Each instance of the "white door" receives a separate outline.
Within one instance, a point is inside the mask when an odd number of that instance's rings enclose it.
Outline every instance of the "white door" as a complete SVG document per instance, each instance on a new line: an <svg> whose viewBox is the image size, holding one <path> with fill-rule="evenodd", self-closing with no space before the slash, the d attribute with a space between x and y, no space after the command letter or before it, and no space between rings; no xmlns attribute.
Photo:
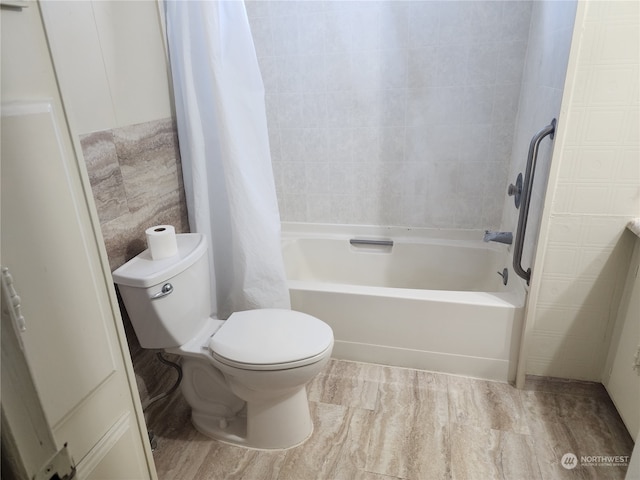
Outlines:
<svg viewBox="0 0 640 480"><path fill-rule="evenodd" d="M70 455L77 464L79 478L144 479L154 476L152 459L146 446L147 439L123 332L114 298L113 286L109 285L98 247L75 158L70 152L65 151L61 137L64 131L58 123L51 102L2 104L1 239L1 262L11 273L26 328L21 334L25 354L58 450L67 444Z"/></svg>
<svg viewBox="0 0 640 480"><path fill-rule="evenodd" d="M630 434L636 441L640 440L640 272L640 238L635 244L626 281L617 316L613 340L611 344L609 356L603 382Z"/></svg>
<svg viewBox="0 0 640 480"><path fill-rule="evenodd" d="M37 3L27 1L24 10L2 8L2 83L1 164L0 263L9 269L22 316L26 329L18 333L38 396L30 394L26 381L7 382L4 373L19 363L21 349L6 350L3 336L2 367L2 429L9 423L14 438L45 437L34 420L23 421L15 417L9 400L20 390L25 405L40 401L56 449L66 447L77 468L76 478L120 480L157 478L123 328L86 174L76 157L61 103ZM23 448L16 453L31 479L38 464L46 453ZM18 313L10 301L3 299L3 325L9 313Z"/></svg>

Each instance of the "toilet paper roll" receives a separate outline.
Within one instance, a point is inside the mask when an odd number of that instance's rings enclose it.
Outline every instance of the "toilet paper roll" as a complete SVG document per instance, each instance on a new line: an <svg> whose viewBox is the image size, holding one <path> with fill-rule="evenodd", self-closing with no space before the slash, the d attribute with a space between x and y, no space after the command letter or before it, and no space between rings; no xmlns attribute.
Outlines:
<svg viewBox="0 0 640 480"><path fill-rule="evenodd" d="M153 260L159 260L169 258L177 253L177 244L175 232L175 228L171 225L159 225L148 228L145 232L147 239L147 245Z"/></svg>

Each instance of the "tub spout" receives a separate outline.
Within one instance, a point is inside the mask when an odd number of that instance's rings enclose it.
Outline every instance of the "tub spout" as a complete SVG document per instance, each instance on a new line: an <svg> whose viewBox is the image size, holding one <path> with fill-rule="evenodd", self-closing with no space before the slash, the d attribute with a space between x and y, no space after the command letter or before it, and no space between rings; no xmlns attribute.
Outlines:
<svg viewBox="0 0 640 480"><path fill-rule="evenodd" d="M490 242L490 241L507 244L512 244L513 238L512 232L497 232L486 230L484 236L483 241L486 242Z"/></svg>

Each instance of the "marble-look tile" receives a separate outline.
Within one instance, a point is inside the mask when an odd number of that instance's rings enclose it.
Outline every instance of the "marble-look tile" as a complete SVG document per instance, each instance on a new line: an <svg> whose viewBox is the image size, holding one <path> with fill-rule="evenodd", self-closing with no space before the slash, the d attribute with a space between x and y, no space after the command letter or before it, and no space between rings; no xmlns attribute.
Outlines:
<svg viewBox="0 0 640 480"><path fill-rule="evenodd" d="M171 118L157 121L119 128L112 131L130 211L134 212L151 203L160 203L177 201L183 188L180 159L176 131Z"/></svg>
<svg viewBox="0 0 640 480"><path fill-rule="evenodd" d="M142 251L146 248L145 229L151 226L161 224L172 224L178 233L189 232L189 228L176 129L171 118L81 136L81 142L111 269L115 269Z"/></svg>
<svg viewBox="0 0 640 480"><path fill-rule="evenodd" d="M409 385L421 389L426 389L438 391L446 393L448 388L448 376L440 373L418 370L408 368L385 366L375 366L379 371L378 378L378 382L382 384L405 386Z"/></svg>
<svg viewBox="0 0 640 480"><path fill-rule="evenodd" d="M242 448L217 442L210 442L210 448L204 460L193 477L183 477L192 480L248 480L252 479L275 480L279 478L279 474L286 455L285 451L269 452Z"/></svg>
<svg viewBox="0 0 640 480"><path fill-rule="evenodd" d="M392 476L365 471L361 469L356 475L353 480L401 480L400 477Z"/></svg>
<svg viewBox="0 0 640 480"><path fill-rule="evenodd" d="M311 402L311 411L314 422L314 431L311 437L301 446L287 451L286 457L279 476L279 480L313 479L352 480L358 472L364 465L364 453L359 442L366 437L370 425L369 412L362 409L356 409L335 405Z"/></svg>
<svg viewBox="0 0 640 480"><path fill-rule="evenodd" d="M153 430L156 436L157 448L153 453L160 480L184 480L277 479L286 454L286 451L263 451L243 448L215 441L196 431L190 420L191 410L179 391L171 395L169 402L155 404L148 411L148 425L154 425Z"/></svg>
<svg viewBox="0 0 640 480"><path fill-rule="evenodd" d="M95 202L100 222L105 223L128 213L128 206L121 173L112 133L108 131L103 131L80 136L80 141Z"/></svg>
<svg viewBox="0 0 640 480"><path fill-rule="evenodd" d="M451 471L453 480L484 480L488 479L533 480L548 478L541 476L540 470L536 461L533 440L530 436L506 431L490 429L484 429L453 423L451 427Z"/></svg>
<svg viewBox="0 0 640 480"><path fill-rule="evenodd" d="M174 226L177 233L189 232L189 226L186 207L186 203L175 196L171 199L163 199L159 198L157 202L152 202L132 214L123 216L101 225L103 235L111 269L115 269L147 248L145 230L151 226L161 224L169 224Z"/></svg>
<svg viewBox="0 0 640 480"><path fill-rule="evenodd" d="M441 376L408 369L401 369L385 367L380 385L379 400L369 441L366 471L404 478L435 478L444 479L450 476L450 467L448 403L446 390L442 389L438 381L431 381Z"/></svg>
<svg viewBox="0 0 640 480"><path fill-rule="evenodd" d="M141 403L144 408L150 407L150 400L173 387L178 379L178 373L175 368L161 363L156 357L157 351L149 350L144 351L149 354L141 358L132 360L143 365L136 373L136 381L140 397ZM163 358L180 366L181 360L179 356L166 353L163 353Z"/></svg>
<svg viewBox="0 0 640 480"><path fill-rule="evenodd" d="M324 371L312 380L307 387L308 396L309 400L332 404L361 408L371 410L375 409L378 395L378 380L381 372L380 367L363 363L331 360Z"/></svg>
<svg viewBox="0 0 640 480"><path fill-rule="evenodd" d="M369 453L369 444L367 440L373 427L374 413L365 409L350 408L348 412L349 430L338 464L339 471L337 469L334 479L342 478L347 480L351 480L355 475L356 477L364 471Z"/></svg>
<svg viewBox="0 0 640 480"><path fill-rule="evenodd" d="M157 447L153 454L157 472L161 472L160 479L193 479L200 466L207 458L212 442L193 428L190 421L191 410L179 391L171 396L169 401L158 403L151 407L147 415L147 425L155 433L157 441Z"/></svg>
<svg viewBox="0 0 640 480"><path fill-rule="evenodd" d="M633 448L633 442L613 405L609 399L576 395L555 394L537 391L522 391L520 393L536 447L536 454L540 468L544 478L623 478L625 467L591 466L579 465L569 475L559 463L565 453L573 453L578 457L600 455L630 455Z"/></svg>
<svg viewBox="0 0 640 480"><path fill-rule="evenodd" d="M166 480L190 480L194 479L197 472L202 464L208 457L212 442L194 429L189 429L188 434L178 439L172 439L171 445L171 449L156 450L153 454L157 472L162 472L159 478Z"/></svg>
<svg viewBox="0 0 640 480"><path fill-rule="evenodd" d="M381 381L385 366L375 364L360 362L345 360L341 360L331 359L324 373L328 375L332 375L346 379L351 379L356 378L364 381L377 382Z"/></svg>
<svg viewBox="0 0 640 480"><path fill-rule="evenodd" d="M545 377L530 375L527 374L523 390L528 391L539 391L557 394L580 395L601 398L609 398L606 390L602 384L594 382L564 379L549 377Z"/></svg>
<svg viewBox="0 0 640 480"><path fill-rule="evenodd" d="M448 382L449 404L449 410L451 421L460 424L482 428L507 431L524 434L530 433L525 417L524 412L518 390L506 383L494 382L462 377L450 376Z"/></svg>
<svg viewBox="0 0 640 480"><path fill-rule="evenodd" d="M449 376L447 375L434 372L415 370L417 384L420 389L424 389L448 393Z"/></svg>
<svg viewBox="0 0 640 480"><path fill-rule="evenodd" d="M502 478L511 480L562 479L624 479L625 467L581 466L570 471L560 465L561 456L569 451L578 455L630 455L633 443L610 400L596 395L572 395L548 392L557 387L545 385L541 379L534 390L515 391L507 385L401 368L332 360L322 375L335 377L328 383L318 382L313 388L319 397L325 396L324 387L335 390L327 396L346 403L358 403L345 397L350 388L353 395L362 395L363 382L375 383L379 391L374 410L343 405L310 401L315 429L312 435L303 445L284 451L257 451L224 444L210 439L196 432L190 421L190 410L179 391L171 395L169 400L152 405L146 413L148 425L158 436L158 447L154 454L160 480L199 480L236 478L245 480L272 479L284 480L329 479L367 480L486 479ZM157 366L138 364L142 354L133 341L135 374L164 377L154 381L163 388L171 382L172 376L160 372ZM568 382L562 390L586 393L585 386ZM513 399L513 391L522 398L519 403ZM154 383L147 379L147 388Z"/></svg>

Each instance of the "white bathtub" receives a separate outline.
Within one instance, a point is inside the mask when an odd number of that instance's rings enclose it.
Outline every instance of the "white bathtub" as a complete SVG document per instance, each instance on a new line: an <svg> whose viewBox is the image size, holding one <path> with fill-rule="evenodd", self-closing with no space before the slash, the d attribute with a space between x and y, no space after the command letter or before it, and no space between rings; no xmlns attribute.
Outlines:
<svg viewBox="0 0 640 480"><path fill-rule="evenodd" d="M293 309L308 313L322 319L333 328L335 339L333 356L338 358L422 369L503 381L512 381L515 377L525 298L524 284L515 274L511 275L507 286L502 285L502 277L496 273L506 267L511 273L511 264L506 245L482 243L482 231L319 225L283 223L283 251ZM393 240L393 246L354 246L349 243L351 238Z"/></svg>

